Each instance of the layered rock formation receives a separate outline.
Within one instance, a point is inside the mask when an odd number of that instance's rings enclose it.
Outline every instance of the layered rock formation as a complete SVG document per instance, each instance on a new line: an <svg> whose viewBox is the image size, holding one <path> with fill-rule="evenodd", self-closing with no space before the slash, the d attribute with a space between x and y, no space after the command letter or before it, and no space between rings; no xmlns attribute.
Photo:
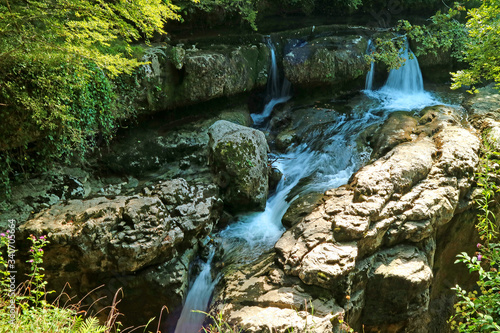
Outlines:
<svg viewBox="0 0 500 333"><path fill-rule="evenodd" d="M197 254L199 248L218 220L221 212L222 204L216 185L191 184L182 179L175 179L170 181L161 182L144 190L147 195L100 197L84 200L77 199L54 205L20 226L20 239L33 235L46 235L50 241L44 256L47 280L59 289L67 283L77 289L69 292L86 293L104 282L105 288L91 294L90 298L109 297L104 305L108 305L117 289L123 287L125 298L119 308L130 315L126 320L142 322L146 318L156 317L164 304L173 312L181 303L187 290L189 265ZM142 308L140 318L134 318L135 311L129 311L138 307Z"/></svg>
<svg viewBox="0 0 500 333"><path fill-rule="evenodd" d="M201 102L221 97L232 96L265 87L268 75L271 53L262 35L237 36L225 44L217 40L202 40L184 41L175 45L161 46L148 49L143 59L151 63L144 67L140 77L141 82L137 101L141 108L140 112L148 113ZM278 66L284 69L285 75L294 85L304 88L321 85L330 85L354 86L354 90L361 88L364 77L369 68L364 56L367 43L372 31L359 27L355 28L343 25L331 25L281 32L272 34L272 40L276 41L280 60Z"/></svg>
<svg viewBox="0 0 500 333"><path fill-rule="evenodd" d="M343 319L358 331L363 327L365 332L427 332L430 319L429 304L431 300L430 287L433 281L437 235L469 201L467 196L472 184L472 176L478 162L479 140L470 130L462 126L460 116L450 107L438 106L424 109L422 118L410 121L410 114L403 114L400 122L390 118L380 130L372 156L382 156L357 172L347 185L327 191L311 212L288 230L276 244L275 251L266 255L267 259L254 270L250 265L224 277L228 285L219 291L214 307L234 323L238 323L250 331L257 332L269 330L284 332L291 327L298 331L340 331ZM406 125L403 133L394 130L394 122ZM472 227L474 221L463 222ZM269 318L283 318L277 322ZM312 302L314 313L308 304Z"/></svg>

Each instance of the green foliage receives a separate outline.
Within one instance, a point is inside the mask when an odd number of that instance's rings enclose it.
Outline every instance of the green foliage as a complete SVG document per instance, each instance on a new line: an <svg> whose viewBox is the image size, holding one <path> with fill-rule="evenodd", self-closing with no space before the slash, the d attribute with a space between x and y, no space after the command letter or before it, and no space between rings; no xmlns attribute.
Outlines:
<svg viewBox="0 0 500 333"><path fill-rule="evenodd" d="M14 170L24 172L46 166L48 160L60 160L81 157L98 143L111 137L119 119L129 115L130 109L117 102L117 92L131 90L122 84L132 80L122 78L132 73L142 63L137 58L137 49L130 46L131 42L143 40L147 43L154 33L164 33L163 27L166 21L179 19L178 8L168 0L107 1L103 0L13 0L0 1L0 184L8 190L9 176Z"/></svg>
<svg viewBox="0 0 500 333"><path fill-rule="evenodd" d="M479 2L466 0L467 4L473 8L466 8L463 4L457 3L445 13L438 12L430 19L431 23L425 26L413 25L406 21L400 21L399 30L404 32L409 37L419 43L416 54L435 53L439 49L446 51L450 50L455 58L468 64L468 68L451 73L453 82L452 90L464 86L470 86L470 92L476 92L476 86L489 81L495 81L500 88L500 59L499 55L500 47L500 4L498 0L486 0Z"/></svg>
<svg viewBox="0 0 500 333"><path fill-rule="evenodd" d="M204 333L238 333L242 332L242 329L235 326L230 325L227 321L225 321L221 313L218 313L214 316L202 311L197 310L193 310L193 312L202 313L210 318L211 322L207 327L203 327L202 329Z"/></svg>
<svg viewBox="0 0 500 333"><path fill-rule="evenodd" d="M495 216L491 210L491 207L495 193L500 191L500 189L496 184L494 174L498 174L498 172L494 166L493 160L500 158L500 153L494 150L494 146L485 133L483 140L483 157L481 158L481 162L479 172L476 174L477 184L481 189L481 196L476 201L476 203L480 212L478 215L478 221L476 226L481 240L487 244L498 238L498 227Z"/></svg>
<svg viewBox="0 0 500 333"><path fill-rule="evenodd" d="M11 289L11 274L8 269L9 258L13 258L12 251L8 246L11 235L1 233L0 238L0 249L2 253L0 260L1 271L0 280L1 289L0 294L0 333L23 333L27 332L34 333L100 333L109 332L109 327L99 325L97 319L92 317L84 319L72 308L59 308L46 302L45 296L50 293L45 291L46 282L44 278L42 263L44 254L43 247L49 243L45 236L38 237L32 236L28 238L31 242L30 252L30 258L27 262L31 266L27 281L15 289ZM14 310L16 315L13 321L11 315L12 305L16 306Z"/></svg>
<svg viewBox="0 0 500 333"><path fill-rule="evenodd" d="M406 46L406 40L405 36L398 36L389 38L385 37L380 37L374 40L376 47L376 51L370 54L366 55L366 60L369 62L375 61L385 63L388 67L388 69L393 69L398 68L403 65L405 60L400 56L401 52Z"/></svg>
<svg viewBox="0 0 500 333"><path fill-rule="evenodd" d="M36 54L41 61L54 56L61 57L76 67L79 72L83 72L83 67L89 62L93 62L100 68L107 71L112 77L122 73L130 73L140 64L136 59L126 57L121 53L112 53L110 49L113 42L120 38L127 43L144 38L151 38L155 32L163 33L163 26L167 20L180 19L176 13L177 7L167 0L106 1L102 0L46 0L40 1L32 0L11 2L7 1L0 3L0 44L2 52L0 56L0 64L10 60L18 55L26 52ZM125 44L125 52L131 52L130 46Z"/></svg>
<svg viewBox="0 0 500 333"><path fill-rule="evenodd" d="M463 58L469 65L470 68L453 73L454 89L463 85L471 85L474 92L475 86L486 80L491 80L497 83L497 87L500 87L500 58L499 54L500 48L500 4L498 0L483 0L480 7L470 9L467 14L468 18L466 25L468 32L468 37L466 46L463 52Z"/></svg>
<svg viewBox="0 0 500 333"><path fill-rule="evenodd" d="M483 140L483 155L481 162L480 170L477 174L477 185L481 187L481 197L476 201L479 211L476 227L479 233L482 243L477 244L478 252L472 257L464 252L458 255L455 263L462 263L466 265L470 273L477 272L478 276L477 286L479 290L468 292L457 285L454 289L457 299L455 306L455 314L450 318L451 328L463 332L500 332L500 275L498 268L500 261L500 245L498 241L498 225L491 209L495 192L499 192L492 175L500 172L493 167L493 158L498 158L500 154L494 150L492 144L486 136Z"/></svg>
<svg viewBox="0 0 500 333"><path fill-rule="evenodd" d="M221 12L225 14L237 14L241 16L241 18L249 24L253 30L257 30L256 22L257 16L257 7L259 0L242 0L238 1L228 0L204 0L194 1L182 0L177 2L181 9L185 14L194 10L200 10L206 12Z"/></svg>
<svg viewBox="0 0 500 333"><path fill-rule="evenodd" d="M470 273L477 272L479 276L477 283L479 291L468 292L457 285L454 289L456 293L457 299L455 306L455 314L450 320L451 328L463 332L500 332L500 275L496 268L500 258L500 245L491 243L488 248L480 247L482 254L471 258L468 254L464 252L457 256L456 263L464 263L468 268Z"/></svg>

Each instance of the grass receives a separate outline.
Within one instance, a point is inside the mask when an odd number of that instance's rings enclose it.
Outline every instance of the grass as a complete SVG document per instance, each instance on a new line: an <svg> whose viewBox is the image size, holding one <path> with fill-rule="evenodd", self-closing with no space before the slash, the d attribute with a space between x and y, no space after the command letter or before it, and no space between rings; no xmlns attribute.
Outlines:
<svg viewBox="0 0 500 333"><path fill-rule="evenodd" d="M121 289L117 291L111 305L100 311L110 310L106 321L102 323L94 316L87 316L87 312L83 309L82 304L83 299L75 303L63 290L53 303L46 302L46 296L54 291L46 292L45 287L47 283L44 278L42 263L44 253L43 249L49 242L45 236L36 237L31 235L28 239L31 241L30 258L27 262L30 266L30 272L28 276L28 280L16 286L11 278L15 277L9 270L15 269L15 251L11 245L9 248L9 240L15 239L12 235L1 233L0 238L0 292L0 333L116 333L130 333L142 329L143 333L154 318L149 321L146 325L135 328L122 328L121 323L117 321L120 315L117 306L120 301L119 296ZM160 333L159 326L155 332Z"/></svg>

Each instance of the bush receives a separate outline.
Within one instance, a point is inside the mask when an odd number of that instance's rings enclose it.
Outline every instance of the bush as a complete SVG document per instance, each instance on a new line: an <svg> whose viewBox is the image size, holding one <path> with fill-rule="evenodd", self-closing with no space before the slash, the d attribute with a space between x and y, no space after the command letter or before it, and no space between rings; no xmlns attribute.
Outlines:
<svg viewBox="0 0 500 333"><path fill-rule="evenodd" d="M492 144L485 134L483 141L483 156L481 160L480 170L477 174L477 185L482 188L481 195L476 201L479 210L478 219L476 226L482 243L477 243L477 251L472 257L464 252L459 255L455 263L464 263L468 268L470 273L478 272L478 289L468 292L458 285L454 288L457 299L455 306L455 314L450 318L451 328L463 332L500 332L500 275L498 268L500 261L500 245L498 241L499 227L491 208L496 193L500 191L495 182L493 175L500 172L492 166L496 164L491 160L500 156L499 152L494 151Z"/></svg>
<svg viewBox="0 0 500 333"><path fill-rule="evenodd" d="M31 266L27 281L15 287L11 279L14 275L8 271L15 268L14 263L15 253L13 247L9 245L9 240L14 239L12 235L1 233L0 238L0 249L2 250L0 258L0 333L79 333L109 333L114 327L114 321L112 317L105 325L100 325L95 317L84 318L79 304L59 307L46 301L46 295L53 292L46 292L45 287L47 283L44 278L42 263L44 254L43 247L49 243L45 236L36 237L32 236L28 238L31 242L30 253L30 259L26 262ZM119 327L115 332L120 332ZM114 317L116 312L112 312Z"/></svg>

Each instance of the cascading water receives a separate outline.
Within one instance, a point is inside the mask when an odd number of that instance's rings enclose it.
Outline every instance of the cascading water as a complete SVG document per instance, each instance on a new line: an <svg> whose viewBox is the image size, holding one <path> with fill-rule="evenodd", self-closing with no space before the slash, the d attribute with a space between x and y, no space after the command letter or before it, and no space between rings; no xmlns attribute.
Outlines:
<svg viewBox="0 0 500 333"><path fill-rule="evenodd" d="M264 107L262 113L258 114L250 114L253 120L255 125L259 126L268 118L269 118L274 107L278 104L288 101L291 97L290 91L291 89L291 83L285 78L281 79L280 73L277 64L275 47L270 38L267 38L267 44L271 53L271 62L267 84L267 88L266 95L269 100Z"/></svg>
<svg viewBox="0 0 500 333"><path fill-rule="evenodd" d="M365 82L365 90L369 91L373 89L373 84L375 72L375 62L371 61L370 65L370 69L368 73L367 74ZM371 38L368 42L366 53L371 54L376 51L375 50L375 45L372 41Z"/></svg>
<svg viewBox="0 0 500 333"><path fill-rule="evenodd" d="M211 265L215 253L215 249L212 247L206 263L203 264L201 271L197 278L194 282L186 298L185 303L176 327L175 333L191 333L198 332L205 318L205 313L195 312L196 311L204 311L207 309L210 298L214 288L218 281L218 280L212 278Z"/></svg>
<svg viewBox="0 0 500 333"><path fill-rule="evenodd" d="M409 103L420 94L428 94L427 100L421 99L418 104L420 108L438 103L424 90L422 85L406 85L406 81L421 82L421 74L417 62L414 68L410 59L410 67L397 69L380 90L365 94L374 98L368 101L372 107L360 104L349 113L340 114L331 110L329 119L325 119L321 126L309 132L299 145L290 147L286 154L280 156L280 162L277 166L284 174L274 194L268 200L264 211L239 216L236 221L217 235L224 249L224 261L230 264L250 262L272 248L285 230L280 221L293 200L299 196L312 192L321 192L345 184L353 173L369 158L369 150L358 145L358 135L369 126L382 123L391 111L401 110L400 103L405 100ZM194 333L200 330L204 316L197 317L196 321L189 315L193 309L205 311L209 299L216 284L210 271L210 264L213 253L201 273L197 278L189 292L179 321L175 333ZM405 88L410 86L417 87L417 93ZM200 300L201 306L196 305L195 300ZM414 109L418 107L414 104L409 107ZM402 85L396 85L397 80ZM411 75L416 77L406 77Z"/></svg>
<svg viewBox="0 0 500 333"><path fill-rule="evenodd" d="M410 49L407 41L405 39L405 45L400 51L400 56L405 60L402 66L396 69L392 69L383 87L375 91L366 89L364 93L373 98L379 99L383 107L401 110L410 110L419 109L429 105L433 105L437 103L432 94L424 90L422 74L416 57ZM369 71L368 75L373 75Z"/></svg>

